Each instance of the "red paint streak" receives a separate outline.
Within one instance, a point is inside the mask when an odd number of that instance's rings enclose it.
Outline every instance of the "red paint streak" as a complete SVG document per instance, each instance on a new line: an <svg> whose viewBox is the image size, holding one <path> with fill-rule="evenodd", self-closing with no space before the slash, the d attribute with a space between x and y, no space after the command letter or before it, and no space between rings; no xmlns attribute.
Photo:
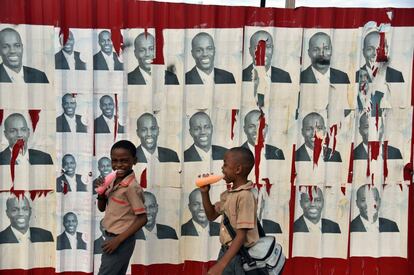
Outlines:
<svg viewBox="0 0 414 275"><path fill-rule="evenodd" d="M315 130L314 136L315 140L314 141L313 160L313 164L317 166L318 164L319 159L321 151L322 151L322 139L317 136Z"/></svg>
<svg viewBox="0 0 414 275"><path fill-rule="evenodd" d="M4 114L4 110L2 109L0 109L0 127L2 124Z"/></svg>
<svg viewBox="0 0 414 275"><path fill-rule="evenodd" d="M330 136L333 136L333 140L332 155L333 155L336 149L337 139L337 128L338 128L337 124L334 124L334 125L330 127Z"/></svg>
<svg viewBox="0 0 414 275"><path fill-rule="evenodd" d="M39 109L31 109L30 111L29 109L29 114L32 122L33 132L35 132L36 127L39 120L39 113L42 111Z"/></svg>
<svg viewBox="0 0 414 275"><path fill-rule="evenodd" d="M114 143L116 140L118 128L118 111L119 113L118 98L116 93L114 94L115 104L115 109L114 126Z"/></svg>
<svg viewBox="0 0 414 275"><path fill-rule="evenodd" d="M411 183L413 172L413 166L411 162L409 163L407 163L404 167L403 171L403 175L404 181L409 181Z"/></svg>
<svg viewBox="0 0 414 275"><path fill-rule="evenodd" d="M307 191L310 201L313 202L313 188L315 188L315 192L316 190L316 188L315 187L311 186L307 186Z"/></svg>
<svg viewBox="0 0 414 275"><path fill-rule="evenodd" d="M239 111L238 109L232 109L231 114L231 140L235 139L234 138L234 130L235 122L237 121L236 118L237 115Z"/></svg>
<svg viewBox="0 0 414 275"><path fill-rule="evenodd" d="M345 196L346 194L346 185L341 185L341 188L340 186L342 194Z"/></svg>
<svg viewBox="0 0 414 275"><path fill-rule="evenodd" d="M10 191L5 190L1 192L9 192L15 196L19 199L24 197L25 191L23 190L15 190L14 187L13 185L10 190Z"/></svg>
<svg viewBox="0 0 414 275"><path fill-rule="evenodd" d="M376 61L379 62L388 62L388 57L386 51L386 46L385 33L383 32L381 32L379 33L380 37L380 42L379 46L376 50L377 55L376 57Z"/></svg>
<svg viewBox="0 0 414 275"><path fill-rule="evenodd" d="M66 25L65 23L64 25L64 20L61 20L61 24L59 34L59 38L62 34L63 38L62 43L62 48L63 46L64 45L65 45L68 39L69 35L69 29ZM64 10L61 11L64 13Z"/></svg>
<svg viewBox="0 0 414 275"><path fill-rule="evenodd" d="M10 164L10 169L12 180L12 182L14 182L15 174L15 170L16 160L18 156L18 155L21 151L23 154L24 146L24 140L22 139L18 139L14 145L13 145L11 157Z"/></svg>
<svg viewBox="0 0 414 275"><path fill-rule="evenodd" d="M30 190L29 192L31 200L33 201L37 198L41 197L42 196L46 197L48 193L50 193L53 191L51 190Z"/></svg>
<svg viewBox="0 0 414 275"><path fill-rule="evenodd" d="M71 97L76 98L76 95L77 97L78 93L74 92L70 94L73 96Z"/></svg>
<svg viewBox="0 0 414 275"><path fill-rule="evenodd" d="M348 174L347 183L352 183L353 177L353 171L354 155L354 144L352 141L351 146L350 154L349 165Z"/></svg>
<svg viewBox="0 0 414 275"><path fill-rule="evenodd" d="M255 144L255 176L256 184L258 184L259 183L260 169L261 156L261 152L264 146L264 138L263 131L265 127L265 117L263 113L264 112L262 112L259 118L259 127L257 137L257 144Z"/></svg>
<svg viewBox="0 0 414 275"><path fill-rule="evenodd" d="M147 188L147 168L145 168L142 172L140 178L140 186L143 188Z"/></svg>
<svg viewBox="0 0 414 275"><path fill-rule="evenodd" d="M291 168L290 189L289 211L289 224L291 225L295 224L294 223L295 214L294 216L295 209L295 203L296 191L295 184L294 184L296 176L295 163L295 158L296 146L294 143L292 146L292 155ZM293 226L289 226L289 259L292 259L293 241Z"/></svg>
<svg viewBox="0 0 414 275"><path fill-rule="evenodd" d="M270 195L270 191L272 186L273 186L270 182L269 178L262 178L262 179L265 183L266 193L267 191L268 195Z"/></svg>
<svg viewBox="0 0 414 275"><path fill-rule="evenodd" d="M378 72L378 67L374 66L372 66L372 68L371 68L373 73L373 77L376 77L376 75Z"/></svg>
<svg viewBox="0 0 414 275"><path fill-rule="evenodd" d="M63 194L67 194L69 190L68 189L68 183L65 181L63 181L63 188L62 192Z"/></svg>
<svg viewBox="0 0 414 275"><path fill-rule="evenodd" d="M379 156L380 148L380 142L378 141L369 141L368 144L369 151L371 151L370 160L377 160L378 156Z"/></svg>
<svg viewBox="0 0 414 275"><path fill-rule="evenodd" d="M383 146L383 153L382 158L383 156L383 170L384 182L386 178L387 178L388 174L387 157L388 159L388 141L384 141Z"/></svg>
<svg viewBox="0 0 414 275"><path fill-rule="evenodd" d="M111 38L113 45L114 49L118 56L120 55L120 51L123 44L123 37L122 35L119 26L118 28L114 27L115 28L111 28Z"/></svg>
<svg viewBox="0 0 414 275"><path fill-rule="evenodd" d="M265 64L266 43L266 41L262 40L261 40L259 40L257 46L256 45L255 56L255 65L258 66L264 66Z"/></svg>

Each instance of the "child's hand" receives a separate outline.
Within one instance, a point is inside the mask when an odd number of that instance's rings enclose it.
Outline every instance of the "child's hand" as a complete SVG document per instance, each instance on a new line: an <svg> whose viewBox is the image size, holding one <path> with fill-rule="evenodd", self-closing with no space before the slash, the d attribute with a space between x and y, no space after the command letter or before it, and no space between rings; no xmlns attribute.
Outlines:
<svg viewBox="0 0 414 275"><path fill-rule="evenodd" d="M104 242L104 244L102 246L103 251L109 254L112 254L117 248L121 243L122 242L118 239L118 235L117 237L108 240Z"/></svg>
<svg viewBox="0 0 414 275"><path fill-rule="evenodd" d="M210 275L221 275L224 270L225 267L222 267L219 261L218 263L217 263L209 269L207 274Z"/></svg>
<svg viewBox="0 0 414 275"><path fill-rule="evenodd" d="M210 189L210 185L209 184L201 187L199 187L200 191L204 193L208 193ZM213 174L214 173L208 174L210 173L206 173L204 174L198 175L199 178L202 178L207 177Z"/></svg>
<svg viewBox="0 0 414 275"><path fill-rule="evenodd" d="M95 181L93 188L94 188L94 189L100 186L104 183L105 179L105 177L101 176L99 176Z"/></svg>

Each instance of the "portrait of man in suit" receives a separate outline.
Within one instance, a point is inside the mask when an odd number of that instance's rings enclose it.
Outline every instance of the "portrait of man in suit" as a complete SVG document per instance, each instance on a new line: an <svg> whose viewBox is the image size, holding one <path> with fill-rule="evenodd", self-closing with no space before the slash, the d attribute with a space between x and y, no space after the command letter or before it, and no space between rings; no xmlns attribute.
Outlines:
<svg viewBox="0 0 414 275"><path fill-rule="evenodd" d="M82 177L80 174L76 174L76 165L77 167L76 161L73 155L69 154L65 154L62 159L62 170L63 172L61 176L56 179L56 192L69 192L73 191L80 192L86 192L87 188L86 184L82 182Z"/></svg>
<svg viewBox="0 0 414 275"><path fill-rule="evenodd" d="M326 133L326 129L323 117L319 114L315 112L311 112L304 117L302 121L302 127L301 132L304 139L304 144L300 146L298 150L296 150L295 155L295 161L311 161L314 156L314 152L315 136L323 139ZM334 151L330 148L322 146L322 149L320 153L320 157L326 162L342 162L341 156L338 151Z"/></svg>
<svg viewBox="0 0 414 275"><path fill-rule="evenodd" d="M102 113L101 115L94 120L94 130L95 134L107 134L115 132L115 126L116 124L117 133L125 133L124 126L119 123L117 118L114 114L115 105L112 97L108 95L105 95L100 98L99 103L99 107Z"/></svg>
<svg viewBox="0 0 414 275"><path fill-rule="evenodd" d="M105 230L102 223L103 221L103 219L101 219L99 224L99 228L101 232L101 236L95 240L94 241L94 254L102 254L102 246L106 239L105 236L104 232Z"/></svg>
<svg viewBox="0 0 414 275"><path fill-rule="evenodd" d="M24 67L22 62L23 54L23 44L19 33L15 30L11 28L6 28L0 31L0 55L2 59L2 63L0 65L0 82L7 83L49 83L48 79L45 73L37 69L25 66Z"/></svg>
<svg viewBox="0 0 414 275"><path fill-rule="evenodd" d="M60 51L55 54L55 69L62 70L86 70L86 63L80 59L80 52L74 51L75 39L73 34L70 30L69 34L65 44L63 44L63 33L59 37L59 41L62 48Z"/></svg>
<svg viewBox="0 0 414 275"><path fill-rule="evenodd" d="M346 84L350 83L348 75L346 73L339 70L335 69L330 66L331 63L332 49L331 39L329 35L323 32L317 32L310 38L309 43L308 54L311 60L311 65L303 71L301 72L300 79L300 83L305 83Z"/></svg>
<svg viewBox="0 0 414 275"><path fill-rule="evenodd" d="M105 177L110 173L112 172L112 167L111 160L107 157L103 157L98 160L98 170L100 174L98 177L93 180L93 194L96 194L95 188L97 187L97 182L100 176L101 177Z"/></svg>
<svg viewBox="0 0 414 275"><path fill-rule="evenodd" d="M282 230L280 224L274 221L267 219L262 219L262 222L261 222L263 229L265 233L274 234L276 233L281 234L282 232Z"/></svg>
<svg viewBox="0 0 414 275"><path fill-rule="evenodd" d="M369 130L370 126L369 120L369 116L367 113L363 113L360 117L359 122L359 133L362 138L362 142L358 146L354 148L354 160L368 160L368 150ZM387 152L385 152L385 147L382 143L383 129L382 125L379 129L379 133L381 144L381 150L382 154L381 155L384 159L385 155L388 160L395 160L402 159L402 155L399 149L391 145L387 145ZM371 127L375 127L373 124Z"/></svg>
<svg viewBox="0 0 414 275"><path fill-rule="evenodd" d="M9 243L24 243L29 242L33 243L44 242L53 242L53 237L50 231L41 228L35 227L29 227L30 220L32 213L32 209L30 205L29 201L27 197L23 195L22 197L17 197L13 195L7 199L6 204L6 214L10 221L10 224L7 228L0 232L0 244Z"/></svg>
<svg viewBox="0 0 414 275"><path fill-rule="evenodd" d="M266 44L265 57L265 64L266 74L269 79L270 77L270 82L275 83L292 83L289 73L279 68L272 66L271 65L274 48L273 38L267 31L263 30L259 30L254 33L250 38L249 52L252 59L252 63L248 67L243 70L242 77L242 81L252 81L255 67L255 54L259 41L263 40Z"/></svg>
<svg viewBox="0 0 414 275"><path fill-rule="evenodd" d="M29 148L28 143L30 135L30 130L28 126L25 118L22 114L18 113L12 113L5 119L4 124L4 135L7 140L9 145L7 148L0 152L0 165L8 165L10 164L13 146L15 145L18 140L23 140L24 143L23 150L20 151L17 157L15 164L18 165L30 164L31 165L52 165L53 163L51 156L47 153L35 149Z"/></svg>
<svg viewBox="0 0 414 275"><path fill-rule="evenodd" d="M113 50L113 46L111 38L111 34L108 30L104 30L99 33L98 38L98 42L101 49L98 53L93 56L93 70L119 71L123 71L123 65L118 58L117 54Z"/></svg>
<svg viewBox="0 0 414 275"><path fill-rule="evenodd" d="M335 222L331 220L322 218L322 212L324 205L324 198L322 190L318 186L314 186L309 188L305 187L302 187L300 198L300 205L303 211L303 215L300 216L294 223L294 232L301 232L324 233L341 233L339 225ZM312 197L308 193L308 189L312 193Z"/></svg>
<svg viewBox="0 0 414 275"><path fill-rule="evenodd" d="M359 81L359 75L362 69L368 73L368 78L371 83L373 76L373 68L377 66L379 70L385 70L385 82L390 83L400 82L404 82L403 76L401 72L387 65L383 67L378 66L377 57L377 49L379 49L380 43L380 35L378 31L370 31L365 37L363 43L363 55L365 59L365 63L360 69L360 70L356 72L356 81ZM386 54L388 50L388 46L385 40L385 48ZM377 71L376 75L380 75L381 73Z"/></svg>
<svg viewBox="0 0 414 275"><path fill-rule="evenodd" d="M136 232L135 236L137 240L138 239L146 240L151 239L173 239L177 240L178 238L175 229L167 225L160 224L156 222L156 218L158 213L158 205L157 200L154 194L148 191L144 191L145 206L147 215L147 221L146 225Z"/></svg>
<svg viewBox="0 0 414 275"><path fill-rule="evenodd" d="M261 113L259 110L251 110L245 115L244 120L244 124L243 128L246 135L247 139L241 146L250 149L255 155L255 146L257 141L257 137L259 126L259 121ZM272 160L283 160L285 159L283 151L275 146L269 144L265 144L264 153L265 159ZM267 131L267 124L264 130L264 139Z"/></svg>
<svg viewBox="0 0 414 275"><path fill-rule="evenodd" d="M211 158L214 160L222 160L227 149L223 147L216 145L212 145L213 126L209 116L204 112L200 111L192 115L189 121L189 132L195 142L184 152L184 162L206 161Z"/></svg>
<svg viewBox="0 0 414 275"><path fill-rule="evenodd" d="M81 115L76 114L76 110L77 104L76 99L74 94L66 93L62 98L61 104L63 109L63 113L56 118L56 132L68 132L87 133L87 127L82 121Z"/></svg>
<svg viewBox="0 0 414 275"><path fill-rule="evenodd" d="M356 204L359 210L359 215L354 218L351 222L350 227L350 232L369 232L373 233L390 232L399 232L398 225L393 221L385 218L379 217L379 213L381 206L381 198L378 189L374 186L367 184L360 186L357 190L356 195Z"/></svg>
<svg viewBox="0 0 414 275"><path fill-rule="evenodd" d="M159 127L156 118L152 114L148 113L143 113L137 120L137 128L136 132L141 144L137 148L137 159L138 163L146 163L150 161L163 162L180 162L177 153L173 150L168 148L162 147L157 144L159 133Z"/></svg>
<svg viewBox="0 0 414 275"><path fill-rule="evenodd" d="M57 238L57 250L76 249L82 250L86 250L87 246L86 242L82 238L83 233L77 231L78 222L77 215L73 212L67 212L63 218L63 225L65 229L63 233L60 234Z"/></svg>
<svg viewBox="0 0 414 275"><path fill-rule="evenodd" d="M128 73L128 85L144 85L148 84L152 82L151 73L151 67L153 60L155 57L155 39L153 35L149 33L140 33L134 41L134 54L138 62L138 66L132 71ZM165 70L164 79L165 85L178 85L179 83L176 75L172 72Z"/></svg>
<svg viewBox="0 0 414 275"><path fill-rule="evenodd" d="M189 71L185 75L185 84L204 84L208 83L213 84L235 84L235 80L233 74L227 71L214 67L215 52L215 48L214 41L210 34L204 32L200 32L192 38L191 47L192 45L191 54L195 61L196 65Z"/></svg>
<svg viewBox="0 0 414 275"><path fill-rule="evenodd" d="M216 222L208 220L203 206L200 189L196 187L189 195L189 202L188 207L193 217L181 226L181 236L219 236L220 228L220 224Z"/></svg>

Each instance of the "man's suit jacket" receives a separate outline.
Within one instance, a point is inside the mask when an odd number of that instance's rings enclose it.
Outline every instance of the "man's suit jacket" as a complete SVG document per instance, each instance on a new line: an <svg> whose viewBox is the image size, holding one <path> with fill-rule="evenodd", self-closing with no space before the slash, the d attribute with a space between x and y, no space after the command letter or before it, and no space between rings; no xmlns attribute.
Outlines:
<svg viewBox="0 0 414 275"><path fill-rule="evenodd" d="M69 70L69 66L67 61L61 49L59 52L55 54L55 69L65 70ZM75 70L86 70L86 63L81 60L80 57L80 53L76 51L74 51L73 54L74 54L75 66Z"/></svg>
<svg viewBox="0 0 414 275"><path fill-rule="evenodd" d="M58 236L57 239L57 250L73 249L75 249L71 247L70 242L68 238L65 233L64 231L63 233ZM86 242L83 241L82 236L83 233L80 232L76 232L77 245L76 249L86 250Z"/></svg>
<svg viewBox="0 0 414 275"><path fill-rule="evenodd" d="M198 233L195 227L194 223L192 219L191 219L181 226L181 235L184 236L198 236ZM209 224L209 235L212 236L219 236L220 230L220 225L219 223L210 221Z"/></svg>
<svg viewBox="0 0 414 275"><path fill-rule="evenodd" d="M331 67L330 70L330 83L335 84L349 84L350 82L347 74L346 73ZM315 76L312 70L312 66L311 64L308 68L301 72L300 79L300 83L317 83L317 81Z"/></svg>
<svg viewBox="0 0 414 275"><path fill-rule="evenodd" d="M403 76L401 72L392 68L388 66L387 65L386 72L386 82L404 82L404 80ZM367 70L366 68L366 64L360 68L361 69L356 72L356 82L359 82L359 74L360 70ZM372 81L369 75L368 74L368 79L370 82Z"/></svg>
<svg viewBox="0 0 414 275"><path fill-rule="evenodd" d="M367 160L368 158L368 154L362 142L354 149L353 155L354 153L354 160ZM398 148L388 145L387 148L387 159L402 159L402 156L400 151ZM384 156L384 148L382 145L383 154Z"/></svg>
<svg viewBox="0 0 414 275"><path fill-rule="evenodd" d="M98 53L93 56L93 69L96 70L109 70L108 66L101 50ZM123 63L120 62L115 52L113 52L114 68L114 70L123 70Z"/></svg>
<svg viewBox="0 0 414 275"><path fill-rule="evenodd" d="M109 127L104 118L102 114L94 120L94 133L97 134L106 133L110 133L110 131ZM124 125L123 127L118 121L118 125L117 132L120 133L125 133Z"/></svg>
<svg viewBox="0 0 414 275"><path fill-rule="evenodd" d="M30 233L30 239L32 243L39 242L53 242L53 237L51 233L51 232L41 228L33 227L29 227ZM0 244L7 243L18 243L18 240L14 234L12 230L10 225L4 230L0 232Z"/></svg>
<svg viewBox="0 0 414 275"><path fill-rule="evenodd" d="M25 83L49 83L48 79L45 73L37 69L29 67L23 66L23 70L24 78ZM6 82L10 83L12 82L4 67L4 63L0 64L0 82Z"/></svg>
<svg viewBox="0 0 414 275"><path fill-rule="evenodd" d="M266 234L269 233L282 233L282 232L281 228L279 224L271 220L265 219L262 220L262 225L263 229Z"/></svg>
<svg viewBox="0 0 414 275"><path fill-rule="evenodd" d="M56 132L71 132L71 130L67 121L64 115L65 114L63 114L56 118ZM81 122L81 115L74 115L76 116L75 121L76 119L76 132L85 133L87 132L87 126Z"/></svg>
<svg viewBox="0 0 414 275"><path fill-rule="evenodd" d="M195 147L195 144L191 145L188 149L184 151L184 162L189 162L202 161L202 160ZM212 145L211 152L212 150L212 159L215 160L223 160L225 152L229 149L216 145Z"/></svg>
<svg viewBox="0 0 414 275"><path fill-rule="evenodd" d="M168 148L161 147L157 146L158 153L158 157L160 162L179 162L179 160L178 156L176 152ZM142 145L137 146L137 152L136 154L138 162L139 163L147 163L147 160L143 150Z"/></svg>
<svg viewBox="0 0 414 275"><path fill-rule="evenodd" d="M214 83L217 84L229 84L236 83L233 74L227 71L221 69L215 68L214 69ZM192 69L185 74L185 84L203 84L203 82L196 68L196 66L195 65Z"/></svg>
<svg viewBox="0 0 414 275"><path fill-rule="evenodd" d="M28 149L29 159L29 163L32 165L52 165L53 163L51 156L47 153L38 150L32 149ZM8 165L10 164L11 156L11 149L7 148L1 152L0 153L0 165Z"/></svg>
<svg viewBox="0 0 414 275"><path fill-rule="evenodd" d="M156 224L157 236L158 239L174 239L178 240L178 238L175 229L169 226L161 224ZM135 234L135 238L137 239L146 240L146 238L144 232L141 227L141 229L136 232Z"/></svg>
<svg viewBox="0 0 414 275"><path fill-rule="evenodd" d="M323 217L321 221L322 225L322 233L341 233L341 231L339 225L335 222L328 219L323 219ZM294 232L309 232L309 230L304 219L304 218L303 214L301 217L297 219L294 223Z"/></svg>
<svg viewBox="0 0 414 275"><path fill-rule="evenodd" d="M279 68L271 66L271 82L274 83L292 83L291 78L289 73ZM242 75L242 81L252 81L253 73L253 63L243 70Z"/></svg>
<svg viewBox="0 0 414 275"><path fill-rule="evenodd" d="M285 159L283 151L275 146L267 144L265 144L265 158L268 160L283 160ZM251 148L248 145L248 141L247 141L240 147L243 147L249 149ZM253 153L254 155L254 152Z"/></svg>
<svg viewBox="0 0 414 275"><path fill-rule="evenodd" d="M323 156L323 160L326 162L342 162L341 156L339 152L335 151L332 156L332 149L328 147L325 151L322 147L321 154L325 154ZM301 145L297 151L296 149L295 156L295 161L311 161L311 159L306 149L305 144Z"/></svg>
<svg viewBox="0 0 414 275"><path fill-rule="evenodd" d="M147 84L138 66L137 65L136 69L128 73L128 85L145 85ZM179 83L177 76L173 73L169 71L165 70L164 83L166 85L178 85Z"/></svg>
<svg viewBox="0 0 414 275"><path fill-rule="evenodd" d="M398 226L395 222L388 219L383 218L379 217L379 232L399 232L399 230ZM362 221L362 219L360 215L359 215L354 219L353 219L350 225L350 232L367 232L365 227Z"/></svg>
<svg viewBox="0 0 414 275"><path fill-rule="evenodd" d="M102 254L103 250L102 252L102 246L105 240L104 239L102 235L101 237L95 240L94 243L94 254Z"/></svg>
<svg viewBox="0 0 414 275"><path fill-rule="evenodd" d="M56 179L56 192L63 192L64 190L64 183L67 183L67 190L68 192L73 191L69 185L67 180L64 174L62 175ZM76 192L86 192L87 190L87 186L82 181L81 175L77 174L76 175L76 184L77 184L76 188Z"/></svg>

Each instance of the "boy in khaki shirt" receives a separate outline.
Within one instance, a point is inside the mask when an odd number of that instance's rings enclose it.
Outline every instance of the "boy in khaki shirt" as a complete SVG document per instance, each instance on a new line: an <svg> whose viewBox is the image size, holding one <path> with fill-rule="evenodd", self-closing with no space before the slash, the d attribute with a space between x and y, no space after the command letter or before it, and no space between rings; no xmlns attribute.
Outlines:
<svg viewBox="0 0 414 275"><path fill-rule="evenodd" d="M136 179L132 168L137 162L135 145L128 140L122 140L115 143L111 149L111 157L112 169L116 171L116 178L109 186L103 195L98 195L98 207L101 212L106 212L103 221L104 233L106 241L102 244L102 252L101 265L99 271L99 275L125 274L135 246L135 238L134 234L145 225L147 221L147 217L144 204L143 192ZM98 186L102 185L104 178L100 178L98 182Z"/></svg>
<svg viewBox="0 0 414 275"><path fill-rule="evenodd" d="M209 192L210 186L208 185L200 188L202 195L203 205L207 216L210 221L215 220L219 215L226 214L229 219L231 226L236 230L236 237L232 239L222 221L220 227L220 240L222 247L219 254L217 263L208 271L208 275L228 275L232 274L237 275L244 275L241 259L238 253L242 246L251 247L259 238L257 223L257 202L252 191L253 183L246 179L254 165L254 157L252 153L249 149L241 147L236 147L227 151L224 156L224 162L222 168L222 172L226 183L233 183L231 189L223 192L220 196L220 201L213 205L210 200Z"/></svg>

